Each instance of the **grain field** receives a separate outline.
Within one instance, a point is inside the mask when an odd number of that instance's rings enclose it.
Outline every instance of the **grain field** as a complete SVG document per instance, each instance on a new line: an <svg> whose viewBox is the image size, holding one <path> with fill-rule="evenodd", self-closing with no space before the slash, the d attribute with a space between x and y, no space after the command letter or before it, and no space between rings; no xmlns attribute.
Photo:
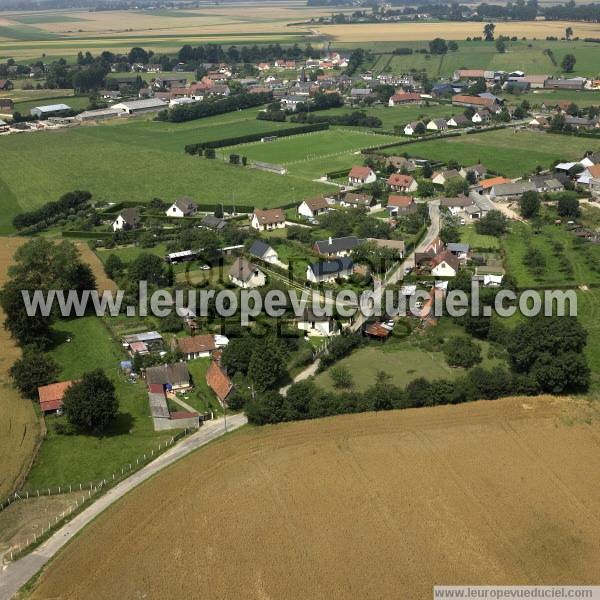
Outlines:
<svg viewBox="0 0 600 600"><path fill-rule="evenodd" d="M493 401L373 414L354 415L260 428L246 428L187 457L138 488L99 517L49 565L31 596L37 599L197 598L302 599L430 599L432 584L475 584L596 583L600 569L600 495L597 487L600 470L600 412L596 404L544 397Z"/></svg>

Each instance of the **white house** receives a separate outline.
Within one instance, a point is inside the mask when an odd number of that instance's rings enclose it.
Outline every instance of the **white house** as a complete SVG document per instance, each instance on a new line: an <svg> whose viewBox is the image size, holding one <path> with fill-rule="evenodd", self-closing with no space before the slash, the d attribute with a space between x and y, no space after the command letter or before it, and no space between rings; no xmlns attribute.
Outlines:
<svg viewBox="0 0 600 600"><path fill-rule="evenodd" d="M464 127L469 125L469 119L462 114L452 116L447 122L448 127Z"/></svg>
<svg viewBox="0 0 600 600"><path fill-rule="evenodd" d="M304 216L308 218L314 218L320 214L329 211L329 204L325 198L321 197L317 197L311 199L305 200L299 205L298 210L298 214Z"/></svg>
<svg viewBox="0 0 600 600"><path fill-rule="evenodd" d="M431 180L433 184L444 186L449 180L461 177L459 172L455 169L446 170L434 173Z"/></svg>
<svg viewBox="0 0 600 600"><path fill-rule="evenodd" d="M250 254L265 261L269 263L274 264L278 263L279 261L278 253L272 247L262 240L256 239L252 245L249 250Z"/></svg>
<svg viewBox="0 0 600 600"><path fill-rule="evenodd" d="M478 124L486 122L491 118L490 112L485 109L483 109L474 113L474 114L471 119L473 123L477 123Z"/></svg>
<svg viewBox="0 0 600 600"><path fill-rule="evenodd" d="M139 226L140 220L139 210L136 208L127 208L122 210L112 224L113 231L133 229Z"/></svg>
<svg viewBox="0 0 600 600"><path fill-rule="evenodd" d="M311 309L307 308L303 313L302 317L298 317L297 324L298 329L306 332L307 335L317 337L328 337L337 333L336 321L330 316L317 316Z"/></svg>
<svg viewBox="0 0 600 600"><path fill-rule="evenodd" d="M281 228L285 228L285 216L282 209L278 208L272 209L265 210L255 209L251 218L251 227L260 231L266 231Z"/></svg>
<svg viewBox="0 0 600 600"><path fill-rule="evenodd" d="M448 129L448 126L446 120L442 118L436 118L438 119L433 119L427 123L426 130L439 131L444 131Z"/></svg>
<svg viewBox="0 0 600 600"><path fill-rule="evenodd" d="M415 135L418 124L419 125L423 125L424 128L425 126L422 122L418 121L415 122L412 122L407 124L404 128L404 135L409 136Z"/></svg>
<svg viewBox="0 0 600 600"><path fill-rule="evenodd" d="M358 185L371 183L376 181L376 175L373 170L369 167L365 166L354 166L350 171L348 176L348 180L351 185Z"/></svg>
<svg viewBox="0 0 600 600"><path fill-rule="evenodd" d="M307 280L313 283L331 282L338 278L347 278L352 275L354 267L352 259L348 257L343 257L338 259L313 263L307 266L307 272L306 276Z"/></svg>
<svg viewBox="0 0 600 600"><path fill-rule="evenodd" d="M229 272L230 281L240 288L247 289L264 286L266 282L265 274L255 265L251 263L242 257L238 257L233 264Z"/></svg>
<svg viewBox="0 0 600 600"><path fill-rule="evenodd" d="M409 175L400 173L393 173L388 177L387 183L392 190L402 192L416 192L418 188L418 183L415 178Z"/></svg>
<svg viewBox="0 0 600 600"><path fill-rule="evenodd" d="M176 201L167 209L166 214L167 216L181 218L195 215L197 211L197 206L195 202L189 198L182 197Z"/></svg>
<svg viewBox="0 0 600 600"><path fill-rule="evenodd" d="M432 260L432 265L431 274L437 277L454 277L458 272L460 264L459 263L459 259L452 253L447 250L435 256Z"/></svg>

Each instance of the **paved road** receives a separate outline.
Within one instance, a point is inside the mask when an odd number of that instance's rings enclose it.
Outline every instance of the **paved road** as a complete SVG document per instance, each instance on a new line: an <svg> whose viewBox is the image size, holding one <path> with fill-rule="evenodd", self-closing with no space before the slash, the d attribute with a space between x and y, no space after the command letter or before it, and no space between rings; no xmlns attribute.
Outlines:
<svg viewBox="0 0 600 600"><path fill-rule="evenodd" d="M35 550L19 560L2 566L0 573L0 600L9 600L32 577L74 536L109 506L144 481L169 465L198 448L219 437L225 433L225 425L224 418L205 423L198 431L161 455L143 468L109 490L94 503L66 524ZM227 431L231 431L247 424L246 415L239 414L227 417Z"/></svg>

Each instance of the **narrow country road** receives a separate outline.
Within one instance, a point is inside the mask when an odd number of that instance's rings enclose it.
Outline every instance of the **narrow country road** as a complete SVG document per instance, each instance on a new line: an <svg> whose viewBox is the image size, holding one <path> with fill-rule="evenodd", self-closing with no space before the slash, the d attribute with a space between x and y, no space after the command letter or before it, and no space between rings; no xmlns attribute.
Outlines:
<svg viewBox="0 0 600 600"><path fill-rule="evenodd" d="M200 447L230 431L237 429L247 423L247 417L241 413L227 417L225 430L225 419L221 418L204 424L200 429L138 471L109 490L96 501L53 534L50 538L29 554L18 560L0 566L0 600L8 600L56 554L64 545L110 505L140 484L166 467Z"/></svg>
<svg viewBox="0 0 600 600"><path fill-rule="evenodd" d="M293 378L293 383L295 383L307 379L312 376L316 374L320 361L318 357L317 359L302 371ZM289 384L279 389L280 395L286 396L287 392L291 385Z"/></svg>

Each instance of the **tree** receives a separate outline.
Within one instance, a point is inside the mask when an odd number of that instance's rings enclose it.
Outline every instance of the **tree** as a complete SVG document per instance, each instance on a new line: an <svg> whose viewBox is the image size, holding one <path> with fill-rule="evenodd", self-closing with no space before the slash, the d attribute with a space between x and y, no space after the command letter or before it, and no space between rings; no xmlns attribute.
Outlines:
<svg viewBox="0 0 600 600"><path fill-rule="evenodd" d="M9 373L19 391L25 396L29 398L36 398L37 394L37 388L48 384L55 380L58 375L60 370L59 366L51 356L42 352L37 346L28 346L23 351L23 355L10 368Z"/></svg>
<svg viewBox="0 0 600 600"><path fill-rule="evenodd" d="M433 40L429 42L429 49L431 54L439 55L446 54L448 50L448 46L445 40L438 37L433 39Z"/></svg>
<svg viewBox="0 0 600 600"><path fill-rule="evenodd" d="M457 226L453 225L445 225L441 228L439 236L441 240L444 244L452 243L456 243L460 241L460 232Z"/></svg>
<svg viewBox="0 0 600 600"><path fill-rule="evenodd" d="M444 189L446 196L451 197L456 197L459 195L467 193L469 188L469 184L467 180L460 177L454 177L447 180L445 184Z"/></svg>
<svg viewBox="0 0 600 600"><path fill-rule="evenodd" d="M494 41L495 24L491 23L488 23L484 26L483 33L485 41Z"/></svg>
<svg viewBox="0 0 600 600"><path fill-rule="evenodd" d="M416 124L414 132L418 135L422 135L426 133L426 127L424 123L420 121Z"/></svg>
<svg viewBox="0 0 600 600"><path fill-rule="evenodd" d="M569 73L573 72L576 62L576 57L572 54L566 54L561 62L561 67L563 71Z"/></svg>
<svg viewBox="0 0 600 600"><path fill-rule="evenodd" d="M428 179L432 177L433 173L433 169L430 163L429 162L425 162L422 167L422 171L421 173L423 178Z"/></svg>
<svg viewBox="0 0 600 600"><path fill-rule="evenodd" d="M104 264L104 270L106 274L109 279L114 279L120 276L124 270L125 266L121 258L117 255L111 253L107 258Z"/></svg>
<svg viewBox="0 0 600 600"><path fill-rule="evenodd" d="M223 350L221 358L222 365L231 376L238 372L245 374L247 373L255 344L255 341L250 335L240 337L236 337L230 340Z"/></svg>
<svg viewBox="0 0 600 600"><path fill-rule="evenodd" d="M557 206L557 211L560 217L575 218L580 217L580 210L579 201L576 197L566 194L562 194L559 198Z"/></svg>
<svg viewBox="0 0 600 600"><path fill-rule="evenodd" d="M457 51L459 47L457 43L457 42L452 40L448 42L448 50L449 50L453 52Z"/></svg>
<svg viewBox="0 0 600 600"><path fill-rule="evenodd" d="M456 336L449 339L444 345L443 351L447 362L450 366L468 368L473 366L481 361L481 347L466 336Z"/></svg>
<svg viewBox="0 0 600 600"><path fill-rule="evenodd" d="M417 195L420 197L432 197L435 193L435 189L434 185L430 180L424 179L419 179L418 182Z"/></svg>
<svg viewBox="0 0 600 600"><path fill-rule="evenodd" d="M101 369L98 369L84 374L80 381L73 383L64 394L63 403L63 408L69 422L81 430L92 433L101 433L105 431L117 414L119 406L115 393L115 386Z"/></svg>
<svg viewBox="0 0 600 600"><path fill-rule="evenodd" d="M221 204L217 204L215 207L214 213L213 213L216 218L223 218L223 209Z"/></svg>
<svg viewBox="0 0 600 600"><path fill-rule="evenodd" d="M283 359L281 350L274 338L268 337L254 344L254 349L251 356L248 369L249 377L256 390L262 392L274 386L283 374L285 365Z"/></svg>
<svg viewBox="0 0 600 600"><path fill-rule="evenodd" d="M329 373L334 387L337 389L345 389L352 388L354 385L353 377L348 368L342 365L338 365L331 368Z"/></svg>
<svg viewBox="0 0 600 600"><path fill-rule="evenodd" d="M499 38L496 42L495 46L498 53L505 53L506 51L506 45L503 39Z"/></svg>
<svg viewBox="0 0 600 600"><path fill-rule="evenodd" d="M565 29L565 36L567 40L570 40L573 34L573 30L570 26Z"/></svg>
<svg viewBox="0 0 600 600"><path fill-rule="evenodd" d="M508 223L507 219L503 213L497 210L492 210L477 221L475 226L477 233L499 237L505 233L507 229Z"/></svg>
<svg viewBox="0 0 600 600"><path fill-rule="evenodd" d="M281 422L285 420L284 397L276 392L273 391L259 394L247 403L245 411L249 421L257 425L261 425Z"/></svg>
<svg viewBox="0 0 600 600"><path fill-rule="evenodd" d="M519 203L521 214L524 218L529 219L536 218L539 214L541 203L539 195L536 191L526 191L521 197Z"/></svg>
<svg viewBox="0 0 600 600"><path fill-rule="evenodd" d="M162 285L166 278L165 266L163 260L158 256L154 254L144 252L138 255L139 256L130 263L128 270L129 279L135 282L146 281L150 284L158 285Z"/></svg>

